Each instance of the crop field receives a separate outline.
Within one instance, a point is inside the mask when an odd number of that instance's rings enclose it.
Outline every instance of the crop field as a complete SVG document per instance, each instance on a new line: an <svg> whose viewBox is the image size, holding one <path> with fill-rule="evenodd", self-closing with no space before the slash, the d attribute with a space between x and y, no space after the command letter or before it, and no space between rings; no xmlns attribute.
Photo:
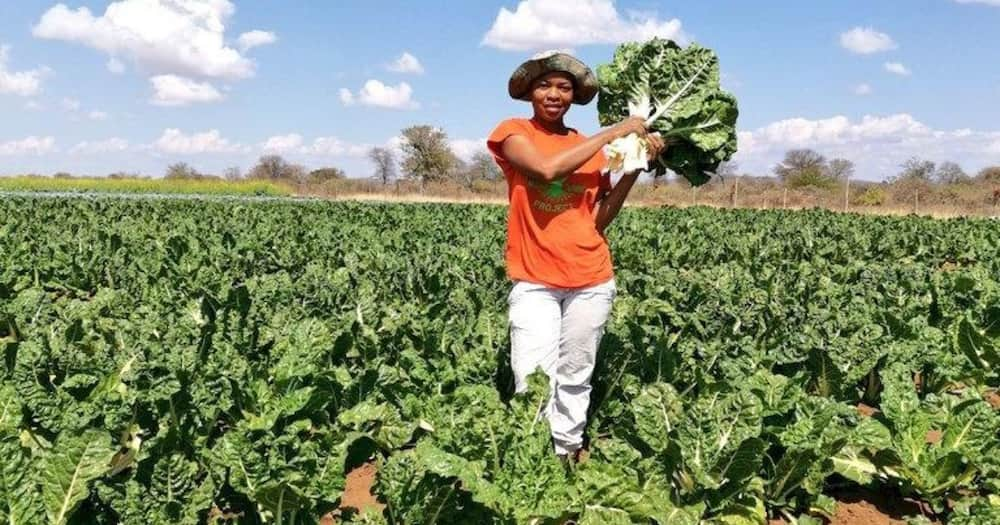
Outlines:
<svg viewBox="0 0 1000 525"><path fill-rule="evenodd" d="M647 524L764 524L773 519L815 525L835 513L839 492L862 489L920 502L925 513L913 523L1000 524L1000 228L989 220L872 217L830 213L704 209L626 209L609 231L619 293L600 352L588 429L590 459L568 470L553 456L546 420L536 417L548 388L538 373L529 392L515 397L508 368L507 291L503 262L506 207L474 205L43 198L13 196L0 200L0 522L33 524L315 523L328 514L341 523ZM377 472L372 492L381 504L362 513L340 508L347 472L371 462Z"/></svg>

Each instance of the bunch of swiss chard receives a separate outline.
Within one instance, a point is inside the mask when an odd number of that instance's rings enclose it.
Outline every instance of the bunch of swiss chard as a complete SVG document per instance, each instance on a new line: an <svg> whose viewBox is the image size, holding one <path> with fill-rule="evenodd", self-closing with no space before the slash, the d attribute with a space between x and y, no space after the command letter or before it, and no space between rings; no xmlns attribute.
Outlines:
<svg viewBox="0 0 1000 525"><path fill-rule="evenodd" d="M736 125L738 110L735 97L721 89L718 58L711 50L696 44L683 48L672 41L656 38L643 43L626 43L619 46L611 63L599 66L597 71L601 87L598 103L599 121L604 127L634 116L646 118L647 127L668 141L671 145L648 166L646 143L634 134L614 141L608 149L610 167L613 172L627 172L639 169L652 171L658 176L669 170L682 176L694 185L706 183L722 162L729 160L737 149Z"/></svg>

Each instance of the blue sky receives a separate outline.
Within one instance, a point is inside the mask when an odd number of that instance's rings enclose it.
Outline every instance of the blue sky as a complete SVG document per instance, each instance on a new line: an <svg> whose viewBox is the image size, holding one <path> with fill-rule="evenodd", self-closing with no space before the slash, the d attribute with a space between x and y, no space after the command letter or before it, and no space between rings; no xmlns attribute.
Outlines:
<svg viewBox="0 0 1000 525"><path fill-rule="evenodd" d="M417 123L443 127L460 156L472 155L498 120L527 113L526 105L506 98L506 79L517 64L541 49L568 48L593 67L610 59L618 42L657 35L701 43L716 50L722 62L725 87L736 93L741 107L739 164L744 171L765 174L789 147L811 147L829 156L855 160L859 177L877 180L897 172L899 163L911 156L957 161L970 172L1000 161L1000 0L854 0L815 2L520 0L461 2L439 0L302 2L198 0L39 1L5 2L0 24L0 174L66 171L97 176L120 170L160 176L168 163L184 161L211 173L233 165L248 169L261 153L274 152L310 167L340 166L354 176L368 176L372 169L363 153L373 145L396 145L400 129ZM586 133L598 129L595 107L574 108L567 120Z"/></svg>

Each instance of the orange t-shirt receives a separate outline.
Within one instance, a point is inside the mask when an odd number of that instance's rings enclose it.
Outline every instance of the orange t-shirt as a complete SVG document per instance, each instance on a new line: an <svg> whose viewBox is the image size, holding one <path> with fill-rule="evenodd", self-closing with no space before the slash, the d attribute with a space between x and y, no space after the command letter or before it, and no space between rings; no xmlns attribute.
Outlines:
<svg viewBox="0 0 1000 525"><path fill-rule="evenodd" d="M509 119L500 123L487 140L487 145L505 175L508 184L509 210L506 255L507 274L510 279L536 283L556 288L578 288L604 283L613 277L612 259L606 239L596 230L594 211L598 196L610 186L609 178L601 173L607 162L603 153L599 151L573 174L549 183L530 178L517 170L503 157L502 142L511 135L522 135L532 142L542 155L550 156L587 139L572 129L565 135L553 134L529 119Z"/></svg>

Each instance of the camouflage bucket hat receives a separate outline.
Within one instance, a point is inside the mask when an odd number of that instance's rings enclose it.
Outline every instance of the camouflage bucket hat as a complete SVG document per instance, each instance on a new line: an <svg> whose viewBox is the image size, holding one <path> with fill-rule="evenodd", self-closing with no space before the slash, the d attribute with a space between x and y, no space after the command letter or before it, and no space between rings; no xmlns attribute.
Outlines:
<svg viewBox="0 0 1000 525"><path fill-rule="evenodd" d="M551 72L564 72L570 74L574 80L574 104L585 105L595 97L599 89L596 77L589 67L576 58L564 53L553 51L539 54L519 66L510 77L508 88L509 95L515 99L531 101L531 83L539 77Z"/></svg>

